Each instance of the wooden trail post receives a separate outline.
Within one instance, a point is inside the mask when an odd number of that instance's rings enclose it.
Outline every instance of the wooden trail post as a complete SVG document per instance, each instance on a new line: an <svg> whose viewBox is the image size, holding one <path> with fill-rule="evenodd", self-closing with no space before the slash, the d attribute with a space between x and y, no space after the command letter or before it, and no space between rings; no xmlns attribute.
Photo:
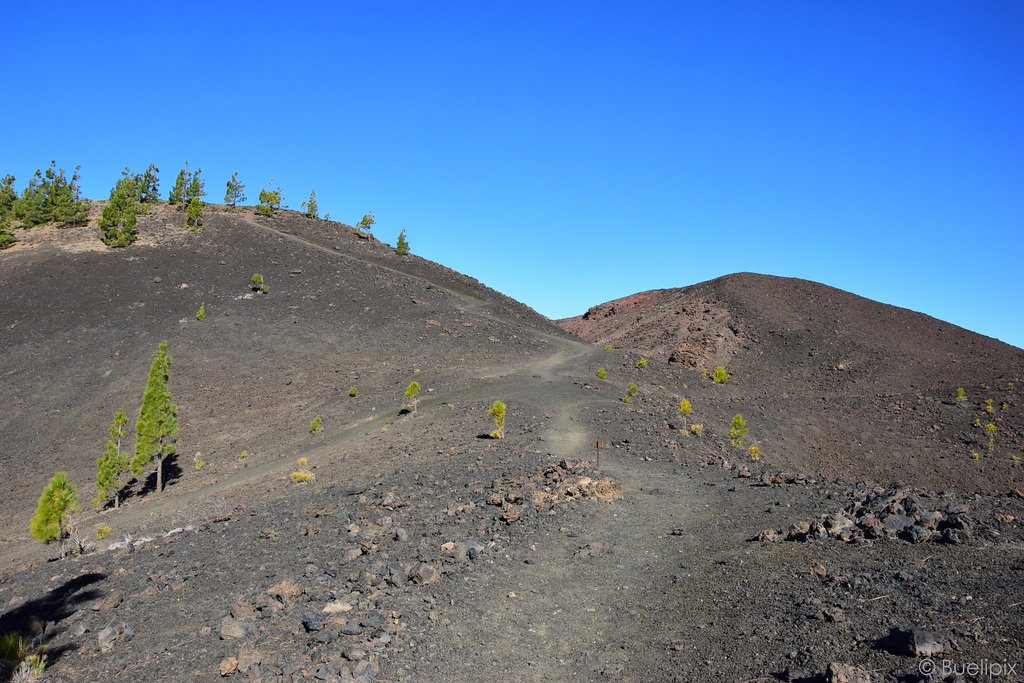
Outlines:
<svg viewBox="0 0 1024 683"><path fill-rule="evenodd" d="M600 468L600 450L603 446L603 443L600 441L595 441L594 444L597 453L596 464L597 467Z"/></svg>

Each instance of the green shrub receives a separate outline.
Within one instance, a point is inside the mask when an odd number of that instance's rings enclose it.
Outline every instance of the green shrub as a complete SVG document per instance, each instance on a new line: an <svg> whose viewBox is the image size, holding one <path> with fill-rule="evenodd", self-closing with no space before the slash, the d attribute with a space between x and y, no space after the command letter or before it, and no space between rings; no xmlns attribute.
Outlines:
<svg viewBox="0 0 1024 683"><path fill-rule="evenodd" d="M740 414L736 414L732 420L730 428L728 433L732 444L738 447L746 444L744 436L750 431L746 427L744 417Z"/></svg>
<svg viewBox="0 0 1024 683"><path fill-rule="evenodd" d="M253 291L260 293L265 293L269 292L269 286L265 284L264 277L260 274L257 273L252 276L251 281Z"/></svg>
<svg viewBox="0 0 1024 683"><path fill-rule="evenodd" d="M719 384L723 384L728 382L731 376L730 374L726 372L724 366L717 366L712 376L713 382Z"/></svg>
<svg viewBox="0 0 1024 683"><path fill-rule="evenodd" d="M311 421L310 426L310 432L315 435L322 431L321 418L318 416Z"/></svg>
<svg viewBox="0 0 1024 683"><path fill-rule="evenodd" d="M596 376L600 379L605 379L607 376L607 372L604 367L600 367L597 371Z"/></svg>
<svg viewBox="0 0 1024 683"><path fill-rule="evenodd" d="M409 245L405 236L406 232L404 228L400 233L397 240L397 244L395 248L395 253L398 255L406 255L410 253Z"/></svg>
<svg viewBox="0 0 1024 683"><path fill-rule="evenodd" d="M613 347L611 345L607 345L603 348L606 352L610 352L613 351Z"/></svg>
<svg viewBox="0 0 1024 683"><path fill-rule="evenodd" d="M94 533L96 540L101 540L110 536L112 532L109 525L104 524L97 527Z"/></svg>
<svg viewBox="0 0 1024 683"><path fill-rule="evenodd" d="M503 438L505 428L506 406L502 401L496 399L488 413L493 419L497 428L489 434L492 438L499 439Z"/></svg>
<svg viewBox="0 0 1024 683"><path fill-rule="evenodd" d="M637 361L636 366L638 368L645 368L648 363L648 361L643 357L642 357Z"/></svg>

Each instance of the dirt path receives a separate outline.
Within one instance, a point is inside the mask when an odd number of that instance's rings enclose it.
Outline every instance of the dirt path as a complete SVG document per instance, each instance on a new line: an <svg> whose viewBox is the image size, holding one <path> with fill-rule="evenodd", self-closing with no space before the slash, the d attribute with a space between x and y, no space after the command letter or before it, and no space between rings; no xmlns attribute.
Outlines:
<svg viewBox="0 0 1024 683"><path fill-rule="evenodd" d="M715 560L715 545L689 531L713 524L720 504L713 489L683 475L670 463L648 462L607 449L602 459L603 472L619 481L625 494L614 503L586 502L580 514L517 555L508 554L480 579L470 578L454 595L444 614L441 637L432 637L420 652L405 662L408 680L495 681L595 680L602 675L621 675L633 681L656 660L653 649L665 651L665 640L651 641L651 633L670 633L679 622L701 619L704 606L679 600L676 612L649 611L647 605L664 605L665 590L687 591L686 582L701 582ZM545 409L550 416L543 437L550 458L592 459L592 437L581 418L582 401L571 400L575 388L569 369L583 355L567 349L537 364L535 380L551 385L542 395L550 399ZM722 550L736 539L721 537ZM593 400L584 409L594 409Z"/></svg>

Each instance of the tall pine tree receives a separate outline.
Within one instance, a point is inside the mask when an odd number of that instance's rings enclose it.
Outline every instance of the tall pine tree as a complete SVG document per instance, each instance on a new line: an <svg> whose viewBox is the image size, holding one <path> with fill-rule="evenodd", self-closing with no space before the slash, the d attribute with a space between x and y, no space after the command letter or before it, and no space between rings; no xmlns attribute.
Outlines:
<svg viewBox="0 0 1024 683"><path fill-rule="evenodd" d="M176 416L176 406L167 385L169 378L170 357L166 354L166 341L162 341L151 366L136 426L136 441L135 454L130 463L132 472L136 476L141 476L144 469L155 457L157 461L156 471L157 477L156 488L157 492L163 491L163 477L162 466L164 457L175 453L177 440L173 438L177 433L179 428Z"/></svg>

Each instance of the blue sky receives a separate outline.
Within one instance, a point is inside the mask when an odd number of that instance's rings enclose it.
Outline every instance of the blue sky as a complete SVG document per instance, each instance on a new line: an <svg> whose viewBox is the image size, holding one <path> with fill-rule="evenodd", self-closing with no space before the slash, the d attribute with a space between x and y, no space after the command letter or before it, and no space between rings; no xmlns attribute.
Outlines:
<svg viewBox="0 0 1024 683"><path fill-rule="evenodd" d="M159 166L164 194L186 160L203 171L210 201L222 201L225 180L238 171L251 203L272 177L294 209L315 189L321 210L352 225L372 209L379 239L392 243L404 228L413 252L473 276L553 318L580 314L592 305L642 290L688 285L741 270L805 278L925 313L1024 348L1024 5L1018 1L758 2L494 2L76 3L63 7L15 2L3 12L9 30L0 46L6 91L0 173L13 173L19 189L52 158L67 170L80 163L85 195L105 198L123 167Z"/></svg>

